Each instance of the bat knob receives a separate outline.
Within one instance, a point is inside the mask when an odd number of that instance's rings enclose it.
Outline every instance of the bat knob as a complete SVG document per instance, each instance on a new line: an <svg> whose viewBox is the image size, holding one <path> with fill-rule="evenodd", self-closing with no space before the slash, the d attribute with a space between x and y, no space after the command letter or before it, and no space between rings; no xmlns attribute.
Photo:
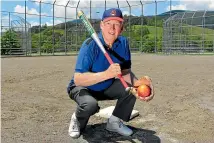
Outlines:
<svg viewBox="0 0 214 143"><path fill-rule="evenodd" d="M78 11L77 16L78 14L78 17L82 16L84 14L82 10Z"/></svg>
<svg viewBox="0 0 214 143"><path fill-rule="evenodd" d="M131 88L132 87L128 87L124 90L127 92L130 92Z"/></svg>

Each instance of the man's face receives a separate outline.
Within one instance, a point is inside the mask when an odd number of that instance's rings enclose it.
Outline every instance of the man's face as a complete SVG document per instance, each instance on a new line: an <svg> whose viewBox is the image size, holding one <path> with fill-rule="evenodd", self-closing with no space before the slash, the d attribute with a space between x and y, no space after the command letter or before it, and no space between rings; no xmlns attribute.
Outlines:
<svg viewBox="0 0 214 143"><path fill-rule="evenodd" d="M103 36L106 43L106 44L110 45L114 44L113 43L117 38L120 34L121 34L123 25L122 22L121 22L117 20L108 20L110 21L101 22L100 27L101 27Z"/></svg>

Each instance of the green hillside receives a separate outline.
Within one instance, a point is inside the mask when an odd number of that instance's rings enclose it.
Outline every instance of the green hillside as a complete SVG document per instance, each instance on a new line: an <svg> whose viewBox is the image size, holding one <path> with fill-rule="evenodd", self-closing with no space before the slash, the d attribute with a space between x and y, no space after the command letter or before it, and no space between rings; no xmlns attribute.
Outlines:
<svg viewBox="0 0 214 143"><path fill-rule="evenodd" d="M136 30L134 31L140 31L141 29L141 27L145 27L148 28L149 32L149 35L152 36L156 34L156 30L157 32L157 37L161 37L163 33L163 28L161 27L156 27L155 29L155 26L147 26L136 25L132 26L133 28L134 29Z"/></svg>
<svg viewBox="0 0 214 143"><path fill-rule="evenodd" d="M197 35L201 36L202 39L204 33L205 38L204 36L205 40L211 40L211 42L214 38L214 30L206 28L196 27L197 26L192 26L192 32L191 30L192 34L193 35Z"/></svg>
<svg viewBox="0 0 214 143"><path fill-rule="evenodd" d="M131 26L130 33L128 28L126 31L124 31L122 35L129 37L129 33L130 34L131 40L130 42L131 48L136 48L133 50L138 50L146 52L154 52L155 50L155 45L156 44L158 52L159 51L161 51L162 45L162 40L163 28L161 27L150 26L144 25L134 25L132 26ZM157 37L155 37L156 31L157 29ZM156 40L157 41L155 44L155 40L155 38L157 38Z"/></svg>
<svg viewBox="0 0 214 143"><path fill-rule="evenodd" d="M139 50L147 52L154 52L155 42L155 38L158 38L156 39L157 49L159 51L161 51L162 47L163 33L163 28L161 27L150 26L144 25L133 25L132 24L131 29L126 28L122 34L124 36L125 36L129 37L129 33L131 38L130 45L131 43L131 48L138 48L135 50ZM183 32L177 31L177 35L185 36L186 40L193 41L199 48L202 40L203 40L203 36L201 35L204 31L205 35L204 37L205 43L205 44L212 48L212 43L214 30L210 29L193 26L188 26L187 28L183 28ZM77 48L79 48L82 43L85 39L89 37L88 33L84 32L77 31L77 33L76 34L73 30L71 33L71 31L67 33L67 39L69 46ZM51 52L53 46L52 41L53 43L52 32L53 32L52 27L48 27L42 31L41 34L41 47L43 50ZM62 44L65 40L65 36L64 29L55 29L54 32L55 37L54 41L55 43L55 47L53 48L59 48L61 43ZM38 48L39 46L39 33L35 33L33 34L32 35L32 47L34 48ZM157 37L156 37L155 36L157 32ZM141 37L141 33L142 31L142 35ZM77 34L77 38L75 37Z"/></svg>

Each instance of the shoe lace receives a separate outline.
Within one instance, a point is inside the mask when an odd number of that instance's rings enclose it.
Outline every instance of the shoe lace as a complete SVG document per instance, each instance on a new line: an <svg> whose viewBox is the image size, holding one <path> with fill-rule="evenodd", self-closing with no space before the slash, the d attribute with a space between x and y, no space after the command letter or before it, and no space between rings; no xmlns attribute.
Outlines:
<svg viewBox="0 0 214 143"><path fill-rule="evenodd" d="M119 124L119 128L123 127L124 125L122 121L120 119L118 123Z"/></svg>
<svg viewBox="0 0 214 143"><path fill-rule="evenodd" d="M72 121L73 119L72 129L75 130L79 130L79 128L78 124L79 124L76 118L75 120L73 117Z"/></svg>

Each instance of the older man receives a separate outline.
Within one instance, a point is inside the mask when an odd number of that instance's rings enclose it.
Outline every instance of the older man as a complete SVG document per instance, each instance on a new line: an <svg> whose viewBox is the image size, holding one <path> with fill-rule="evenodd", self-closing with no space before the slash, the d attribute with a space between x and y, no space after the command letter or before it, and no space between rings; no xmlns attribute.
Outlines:
<svg viewBox="0 0 214 143"><path fill-rule="evenodd" d="M124 125L122 121L128 122L132 111L136 101L136 97L126 92L123 86L118 78L116 78L118 74L122 74L123 77L127 83L131 86L137 79L131 71L131 58L129 46L128 42L126 38L120 35L123 29L123 25L124 19L121 10L113 8L104 11L101 23L100 24L101 31L98 35L100 39L106 50L112 59L114 63L110 65L106 58L93 39L89 38L83 43L78 56L75 69L75 72L68 86L67 90L70 97L72 99L77 103L77 109L73 114L71 118L69 129L69 135L74 138L78 138L81 134L81 133L85 128L90 117L92 115L99 111L98 100L117 100L115 108L110 118L108 119L106 127L107 130L118 133L125 136L129 136L134 132L125 125ZM149 101L154 97L153 93L148 97L142 100Z"/></svg>

